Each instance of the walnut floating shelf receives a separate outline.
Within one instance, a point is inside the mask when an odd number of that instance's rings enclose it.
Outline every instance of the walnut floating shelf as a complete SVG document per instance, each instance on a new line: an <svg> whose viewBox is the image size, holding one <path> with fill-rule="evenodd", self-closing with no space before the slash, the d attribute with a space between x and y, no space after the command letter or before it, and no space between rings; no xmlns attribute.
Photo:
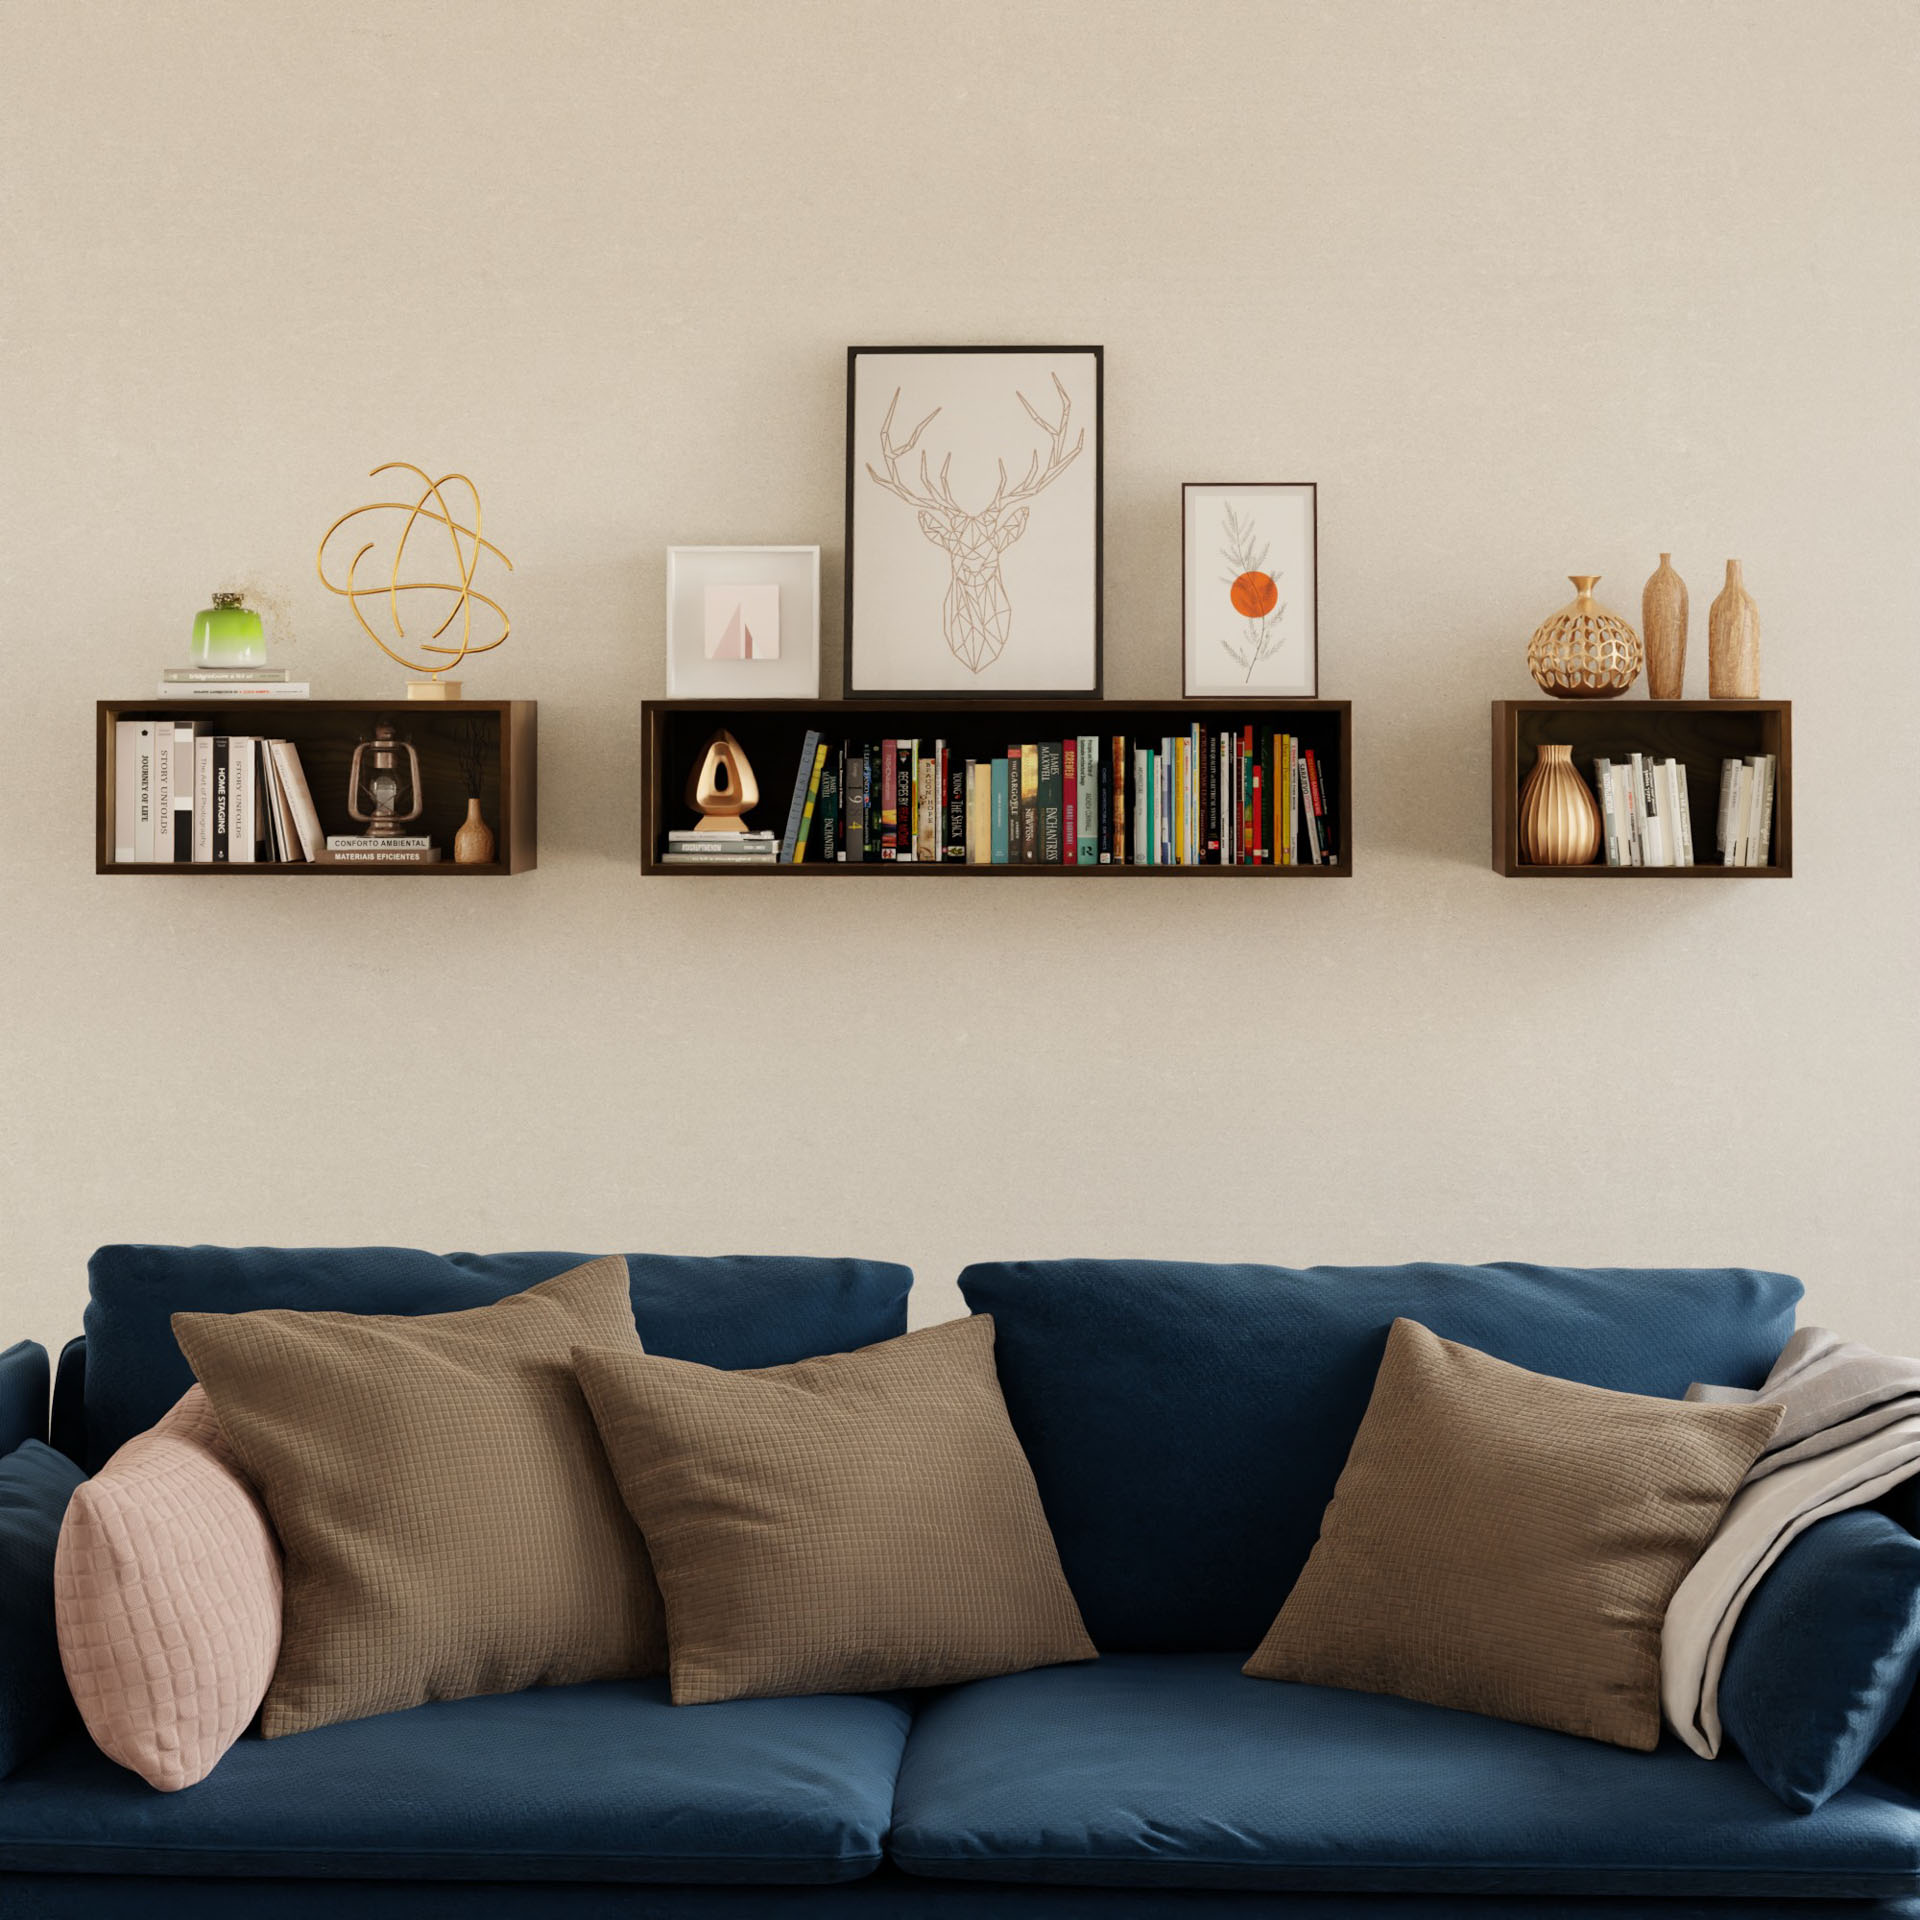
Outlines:
<svg viewBox="0 0 1920 1920"><path fill-rule="evenodd" d="M411 704L405 697L389 700L274 699L259 701L196 698L98 702L96 719L96 873L111 875L191 876L376 875L384 879L497 877L529 871L536 866L536 702L474 699ZM295 862L213 863L133 863L114 860L116 722L159 719L192 723L204 733L287 740L296 748L323 832L336 835L361 831L347 814L347 776L355 744L381 722L411 738L420 758L425 806L420 821L407 831L428 834L443 854L434 864L384 866ZM496 858L485 865L460 865L453 860L453 838L467 815L467 792L458 749L446 723L470 717L482 720L481 812L496 836Z"/></svg>
<svg viewBox="0 0 1920 1920"><path fill-rule="evenodd" d="M761 796L749 825L778 834L784 829L805 735L816 729L831 748L893 739L944 740L952 755L985 763L1006 754L1011 745L1122 735L1143 743L1186 734L1196 725L1221 732L1251 727L1296 736L1323 772L1337 861L1319 865L962 863L957 861L821 860L815 851L799 864L744 864L726 872L765 877L888 876L1221 879L1349 878L1352 868L1351 703L1332 700L1205 699L1156 701L1051 698L920 701L903 697L813 701L754 700L650 701L643 704L645 755L642 872L653 875L713 877L722 868L662 863L668 831L693 828L697 815L685 802L688 781L713 733L724 728L740 742L754 771Z"/></svg>
<svg viewBox="0 0 1920 1920"><path fill-rule="evenodd" d="M1793 801L1790 702L1761 700L1658 701L1625 697L1605 700L1552 699L1492 702L1492 867L1503 877L1630 880L1735 880L1791 877L1793 869ZM1685 768L1697 863L1690 867L1609 866L1602 861L1584 866L1533 865L1523 859L1519 839L1519 796L1542 744L1571 744L1575 766L1591 787L1594 758L1604 757L1617 763L1633 753L1681 762ZM1769 866L1722 866L1713 843L1723 761L1769 754L1775 759L1774 813Z"/></svg>

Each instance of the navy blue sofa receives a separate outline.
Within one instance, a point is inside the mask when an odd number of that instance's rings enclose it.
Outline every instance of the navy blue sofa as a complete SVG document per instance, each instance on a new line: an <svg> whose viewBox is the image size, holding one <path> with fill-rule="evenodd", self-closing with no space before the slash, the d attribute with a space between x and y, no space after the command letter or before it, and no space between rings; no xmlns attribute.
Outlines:
<svg viewBox="0 0 1920 1920"><path fill-rule="evenodd" d="M244 1738L198 1787L161 1795L96 1752L58 1686L47 1595L0 1595L0 1771L0 1915L15 1917L353 1915L359 1920L744 1920L771 1913L870 1920L1323 1920L1630 1920L1630 1916L1920 1920L1920 1803L1899 1779L1871 1770L1814 1814L1789 1813L1735 1756L1705 1763L1671 1742L1649 1755L1389 1698L1247 1680L1239 1671L1310 1550L1397 1313L1522 1365L1619 1389L1677 1396L1693 1378L1755 1384L1790 1332L1798 1282L1749 1270L1574 1271L1515 1266L1324 1269L1053 1261L974 1266L961 1282L971 1308L995 1316L1002 1384L1100 1659L917 1696L808 1698L672 1708L663 1682L609 1682L425 1706L269 1742ZM26 1486L67 1484L165 1411L190 1380L167 1326L170 1312L286 1305L416 1313L484 1303L563 1270L581 1255L433 1256L412 1251L108 1248L93 1259L86 1337L61 1357L48 1447L46 1355L24 1345L0 1355L0 1433ZM765 1365L885 1339L904 1329L908 1273L855 1260L701 1260L632 1255L635 1322L651 1350L728 1367Z"/></svg>

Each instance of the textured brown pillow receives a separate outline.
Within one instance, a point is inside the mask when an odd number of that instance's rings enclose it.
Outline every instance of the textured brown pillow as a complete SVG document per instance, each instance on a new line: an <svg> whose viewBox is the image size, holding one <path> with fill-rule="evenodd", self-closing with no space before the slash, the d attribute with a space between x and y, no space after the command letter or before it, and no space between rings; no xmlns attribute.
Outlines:
<svg viewBox="0 0 1920 1920"><path fill-rule="evenodd" d="M976 1315L858 1350L753 1372L729 1372L633 1353L577 1352L575 1362L629 1508L645 1535L665 1601L675 1703L945 1684L1096 1656L1064 1576L1029 1466L1010 1425L994 1368L992 1320Z"/></svg>
<svg viewBox="0 0 1920 1920"><path fill-rule="evenodd" d="M663 1670L665 1629L643 1544L624 1509L569 1361L583 1340L639 1355L624 1258L596 1260L487 1307L417 1317L278 1310L173 1316L173 1330L244 1473L260 1492L285 1553L282 1647L262 1712L262 1734L273 1736L434 1700Z"/></svg>
<svg viewBox="0 0 1920 1920"><path fill-rule="evenodd" d="M1305 1569L1245 1671L1251 1676L1398 1695L1646 1750L1659 1739L1659 1637L1666 1606L1780 1419L1779 1407L1708 1407L1614 1392L1533 1373L1436 1336L1415 1321L1395 1321L1367 1411Z"/></svg>

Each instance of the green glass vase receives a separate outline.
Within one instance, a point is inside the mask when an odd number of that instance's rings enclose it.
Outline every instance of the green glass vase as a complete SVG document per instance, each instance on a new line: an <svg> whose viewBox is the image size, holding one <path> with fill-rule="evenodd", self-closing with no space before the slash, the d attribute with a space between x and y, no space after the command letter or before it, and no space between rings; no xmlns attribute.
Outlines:
<svg viewBox="0 0 1920 1920"><path fill-rule="evenodd" d="M233 669L265 665L266 654L260 614L243 606L241 593L223 592L213 594L213 605L200 611L195 617L191 645L191 665L205 669Z"/></svg>

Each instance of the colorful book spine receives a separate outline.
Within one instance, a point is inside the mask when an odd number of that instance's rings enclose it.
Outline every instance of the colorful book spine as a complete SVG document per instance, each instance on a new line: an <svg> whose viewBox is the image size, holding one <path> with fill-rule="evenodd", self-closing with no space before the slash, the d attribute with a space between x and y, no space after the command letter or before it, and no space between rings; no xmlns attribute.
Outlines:
<svg viewBox="0 0 1920 1920"><path fill-rule="evenodd" d="M814 778L815 756L821 744L821 737L818 729L810 729L806 733L793 784L788 815L780 849L780 864L795 864L796 847Z"/></svg>
<svg viewBox="0 0 1920 1920"><path fill-rule="evenodd" d="M1037 864L1040 857L1040 791L1041 779L1039 746L1035 743L1026 743L1021 747L1020 826L1021 859L1023 864Z"/></svg>
<svg viewBox="0 0 1920 1920"><path fill-rule="evenodd" d="M1125 736L1116 734L1112 739L1111 774L1112 829L1108 841L1112 862L1127 865L1130 851L1128 801L1128 778L1131 771L1131 760L1126 748Z"/></svg>
<svg viewBox="0 0 1920 1920"><path fill-rule="evenodd" d="M1010 812L1008 800L1010 761L1008 757L996 757L990 764L990 825L989 862L994 865L1008 865L1009 853L1008 829Z"/></svg>
<svg viewBox="0 0 1920 1920"><path fill-rule="evenodd" d="M948 753L946 839L942 856L950 862L963 863L969 859L968 809L972 791L972 771L979 764L944 749Z"/></svg>
<svg viewBox="0 0 1920 1920"><path fill-rule="evenodd" d="M805 861L812 822L818 802L827 755L827 747L814 733L808 737L812 744L810 765L807 769L803 804L791 857L791 864L800 864Z"/></svg>
<svg viewBox="0 0 1920 1920"><path fill-rule="evenodd" d="M1078 776L1080 740L1077 736L1062 742L1062 783L1060 852L1062 864L1078 864Z"/></svg>
<svg viewBox="0 0 1920 1920"><path fill-rule="evenodd" d="M821 825L819 858L825 862L835 862L839 857L839 839L843 761L838 751L822 748L825 758L819 788L819 811Z"/></svg>
<svg viewBox="0 0 1920 1920"><path fill-rule="evenodd" d="M897 854L898 815L897 810L897 743L892 739L886 739L881 746L880 832L880 860L893 861Z"/></svg>

